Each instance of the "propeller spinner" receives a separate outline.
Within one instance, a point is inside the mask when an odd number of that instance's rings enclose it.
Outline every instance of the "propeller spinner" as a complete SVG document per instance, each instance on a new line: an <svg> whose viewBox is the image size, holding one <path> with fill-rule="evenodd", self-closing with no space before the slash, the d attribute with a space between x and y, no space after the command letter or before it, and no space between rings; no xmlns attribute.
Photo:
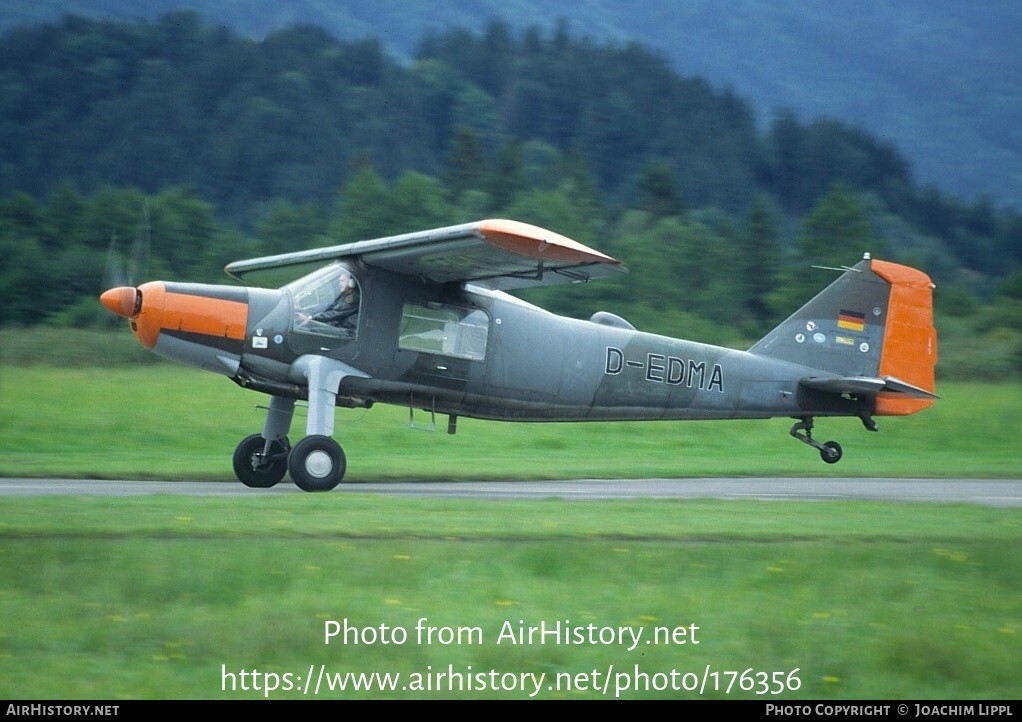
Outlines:
<svg viewBox="0 0 1022 722"><path fill-rule="evenodd" d="M114 287L101 294L100 301L108 310L117 315L128 319L133 333L142 345L153 350L161 331L165 313L165 284L161 282L149 282L137 287L127 286Z"/></svg>
<svg viewBox="0 0 1022 722"><path fill-rule="evenodd" d="M141 310L142 304L142 295L137 287L122 286L107 290L100 297L101 302L108 310L117 315L126 318L132 318L137 317Z"/></svg>

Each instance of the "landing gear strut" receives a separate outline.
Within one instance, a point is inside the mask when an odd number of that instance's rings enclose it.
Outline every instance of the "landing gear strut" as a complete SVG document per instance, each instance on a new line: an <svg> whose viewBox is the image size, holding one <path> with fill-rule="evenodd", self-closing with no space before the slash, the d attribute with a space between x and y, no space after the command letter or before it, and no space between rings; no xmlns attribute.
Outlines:
<svg viewBox="0 0 1022 722"><path fill-rule="evenodd" d="M842 457L842 448L836 441L821 443L812 439L812 429L814 424L813 417L805 416L791 427L790 435L802 442L819 450L821 458L825 463L832 464L837 463Z"/></svg>

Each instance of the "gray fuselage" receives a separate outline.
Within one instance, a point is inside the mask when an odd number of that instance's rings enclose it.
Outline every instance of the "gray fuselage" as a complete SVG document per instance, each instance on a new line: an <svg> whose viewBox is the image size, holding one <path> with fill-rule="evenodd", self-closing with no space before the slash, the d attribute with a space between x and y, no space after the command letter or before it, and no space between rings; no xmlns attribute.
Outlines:
<svg viewBox="0 0 1022 722"><path fill-rule="evenodd" d="M640 332L621 322L597 322L560 317L502 292L471 286L408 283L409 278L373 269L359 268L362 310L350 335L338 337L306 329L296 322L296 292L250 289L249 323L240 365L242 371L272 382L300 381L291 370L295 359L308 354L325 355L362 372L367 377L347 376L339 383L338 404L360 405L369 400L455 415L498 420L545 421L758 418L811 414L850 415L857 413L857 402L803 388L797 381L813 372L804 366L741 351Z"/></svg>

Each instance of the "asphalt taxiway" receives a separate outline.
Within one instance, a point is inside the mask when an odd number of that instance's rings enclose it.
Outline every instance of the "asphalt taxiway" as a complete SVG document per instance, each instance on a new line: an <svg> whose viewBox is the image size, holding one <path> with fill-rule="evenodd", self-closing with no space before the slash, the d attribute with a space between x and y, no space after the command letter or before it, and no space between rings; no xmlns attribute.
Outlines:
<svg viewBox="0 0 1022 722"><path fill-rule="evenodd" d="M842 500L868 500L896 502L968 503L1004 507L1022 507L1022 479L834 478L751 478L631 479L627 480L591 479L549 481L420 481L344 482L329 494L363 493L410 497L490 499L541 499L556 498L581 501L648 498L653 499L748 499L815 502ZM235 481L182 481L1 478L0 496L28 496L51 495L76 496L130 496L160 494L200 496L255 496L273 494L304 493L287 480L270 489L250 489Z"/></svg>

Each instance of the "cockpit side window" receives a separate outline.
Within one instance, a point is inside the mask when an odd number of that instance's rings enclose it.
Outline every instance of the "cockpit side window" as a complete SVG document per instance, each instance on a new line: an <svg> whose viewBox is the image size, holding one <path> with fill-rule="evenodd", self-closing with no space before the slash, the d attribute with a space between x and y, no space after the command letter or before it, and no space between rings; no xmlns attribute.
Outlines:
<svg viewBox="0 0 1022 722"><path fill-rule="evenodd" d="M295 330L306 333L343 338L356 338L361 301L361 287L352 271L343 263L337 263L287 285L287 289L293 300Z"/></svg>
<svg viewBox="0 0 1022 722"><path fill-rule="evenodd" d="M417 351L476 361L485 360L489 325L489 316L483 311L440 305L404 304L398 346L400 350Z"/></svg>

